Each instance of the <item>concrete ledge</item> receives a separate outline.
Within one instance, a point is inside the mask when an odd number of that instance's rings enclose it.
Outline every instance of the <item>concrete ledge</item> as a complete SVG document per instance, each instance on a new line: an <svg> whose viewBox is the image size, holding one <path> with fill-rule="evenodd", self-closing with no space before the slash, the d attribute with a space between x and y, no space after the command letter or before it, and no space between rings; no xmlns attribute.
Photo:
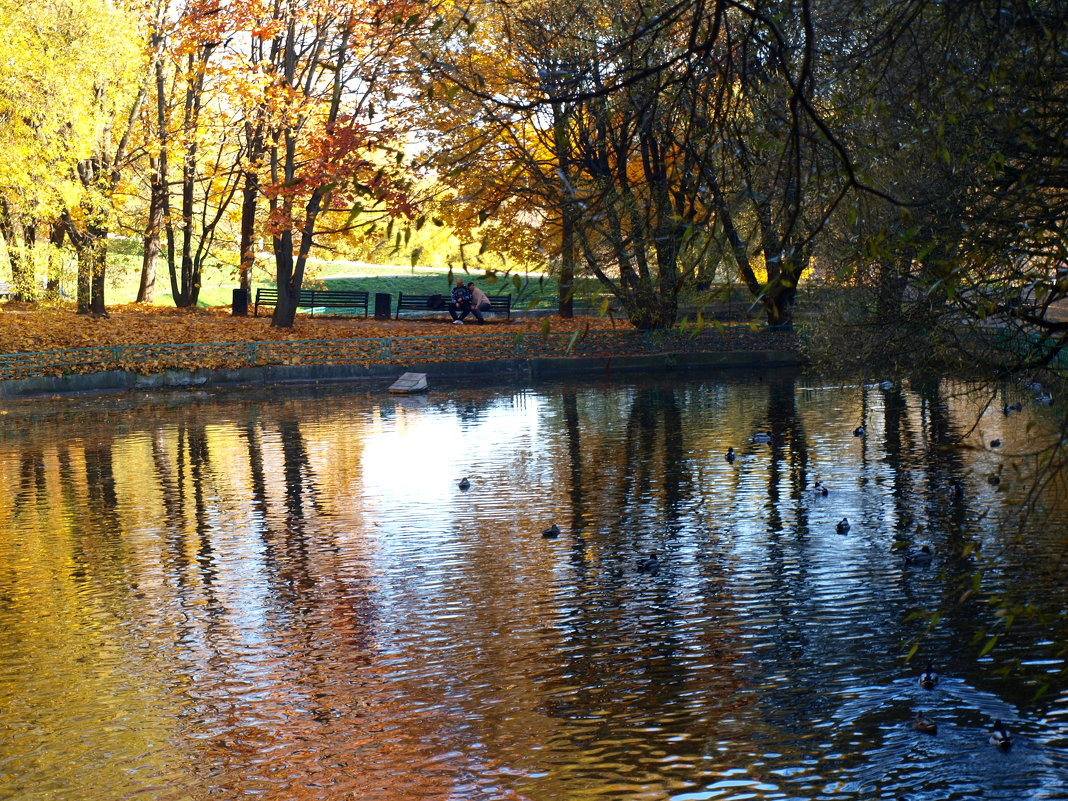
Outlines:
<svg viewBox="0 0 1068 801"><path fill-rule="evenodd" d="M615 372L655 372L737 368L788 367L801 365L800 353L784 351L739 351L734 352L677 353L600 357L537 357L522 359L474 361L459 364L453 361L404 364L350 365L281 365L235 369L172 371L151 375L115 370L56 377L38 377L0 381L0 398L22 398L65 394L118 392L130 390L184 389L197 387L237 385L268 386L283 384L310 384L394 379L403 371L425 372L429 378L456 378L458 369L464 375L509 375L520 379L583 374L595 377Z"/></svg>

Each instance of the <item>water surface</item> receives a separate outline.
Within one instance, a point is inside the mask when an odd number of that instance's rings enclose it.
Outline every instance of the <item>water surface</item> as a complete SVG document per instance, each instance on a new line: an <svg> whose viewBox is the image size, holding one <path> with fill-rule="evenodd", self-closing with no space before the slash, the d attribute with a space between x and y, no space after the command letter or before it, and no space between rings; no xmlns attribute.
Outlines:
<svg viewBox="0 0 1068 801"><path fill-rule="evenodd" d="M1028 496L1036 447L1054 432L1057 414L1012 389L997 397L956 384L830 385L783 372L664 380L484 387L438 385L429 395L398 399L380 388L124 396L11 404L0 418L0 520L0 798L29 799L617 799L1068 799L1068 683L1064 675L1066 506L1061 482ZM1008 753L987 743L993 720L1004 720L1016 737ZM926 543L935 551L932 564L907 563L902 549ZM929 660L942 677L935 690L920 689L916 677ZM934 737L912 730L917 710L938 722ZM1025 411L1005 416L1000 403L1020 399ZM549 541L540 532L554 520L564 533ZM748 441L757 430L772 434L769 444ZM826 498L811 491L817 478L831 489ZM653 553L656 570L637 569Z"/></svg>

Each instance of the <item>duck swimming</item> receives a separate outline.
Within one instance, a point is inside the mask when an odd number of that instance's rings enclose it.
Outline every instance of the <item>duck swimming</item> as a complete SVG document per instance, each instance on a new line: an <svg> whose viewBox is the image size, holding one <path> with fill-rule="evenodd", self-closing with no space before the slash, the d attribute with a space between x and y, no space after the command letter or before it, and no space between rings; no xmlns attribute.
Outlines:
<svg viewBox="0 0 1068 801"><path fill-rule="evenodd" d="M542 531L542 538L549 539L554 539L558 537L561 531L557 525L554 523L548 528Z"/></svg>
<svg viewBox="0 0 1068 801"><path fill-rule="evenodd" d="M929 690L934 688L938 684L939 678L933 669L932 663L928 662L927 666L923 672L919 675L919 684L921 688Z"/></svg>
<svg viewBox="0 0 1068 801"><path fill-rule="evenodd" d="M813 492L818 495L824 496L828 495L829 491L825 485L823 485L821 481L817 480L813 487Z"/></svg>
<svg viewBox="0 0 1068 801"><path fill-rule="evenodd" d="M844 534L848 533L851 527L848 518L844 517L843 519L838 522L836 526L836 530L838 534Z"/></svg>
<svg viewBox="0 0 1068 801"><path fill-rule="evenodd" d="M853 429L853 435L856 437L864 437L866 434L866 428L863 424Z"/></svg>
<svg viewBox="0 0 1068 801"><path fill-rule="evenodd" d="M1012 739L1010 734L1000 720L995 720L994 725L989 740L991 744L1003 750L1008 750L1012 744Z"/></svg>
<svg viewBox="0 0 1068 801"><path fill-rule="evenodd" d="M465 477L460 480L458 484L459 490L465 491L469 489L471 485L469 478Z"/></svg>
<svg viewBox="0 0 1068 801"><path fill-rule="evenodd" d="M912 725L914 730L924 733L933 735L937 733L937 724L932 720L923 715L921 712L917 712Z"/></svg>
<svg viewBox="0 0 1068 801"><path fill-rule="evenodd" d="M764 444L770 443L772 439L771 435L763 432L757 432L750 437L750 439L753 443Z"/></svg>
<svg viewBox="0 0 1068 801"><path fill-rule="evenodd" d="M727 451L724 457L728 463L733 463L736 457L734 451L733 447L728 447Z"/></svg>
<svg viewBox="0 0 1068 801"><path fill-rule="evenodd" d="M651 553L647 558L639 560L636 566L638 572L643 573L654 574L658 571L659 563L658 557L655 553Z"/></svg>
<svg viewBox="0 0 1068 801"><path fill-rule="evenodd" d="M933 553L929 545L924 545L917 549L909 549L905 554L905 562L911 564L930 564L933 559Z"/></svg>

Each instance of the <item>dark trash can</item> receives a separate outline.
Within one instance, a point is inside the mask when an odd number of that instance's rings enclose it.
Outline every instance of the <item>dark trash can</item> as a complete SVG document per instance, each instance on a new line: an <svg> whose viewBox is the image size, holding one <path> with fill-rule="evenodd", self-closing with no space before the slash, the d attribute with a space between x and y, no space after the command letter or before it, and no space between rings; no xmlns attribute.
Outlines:
<svg viewBox="0 0 1068 801"><path fill-rule="evenodd" d="M249 290L237 288L233 290L232 297L232 316L247 316L248 312L249 298Z"/></svg>
<svg viewBox="0 0 1068 801"><path fill-rule="evenodd" d="M377 320L389 320L391 316L391 309L392 297L390 293L375 293L374 308L374 318Z"/></svg>

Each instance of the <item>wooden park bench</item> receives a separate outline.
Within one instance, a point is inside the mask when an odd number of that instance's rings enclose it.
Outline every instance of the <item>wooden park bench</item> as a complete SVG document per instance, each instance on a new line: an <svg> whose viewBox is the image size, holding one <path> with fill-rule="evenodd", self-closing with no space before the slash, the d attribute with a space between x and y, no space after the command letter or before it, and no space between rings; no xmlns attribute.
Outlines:
<svg viewBox="0 0 1068 801"><path fill-rule="evenodd" d="M364 317L368 317L368 299L370 294L366 291L301 289L297 308L310 308L313 317L317 307L332 309L339 308L346 308L363 309ZM257 288L254 305L254 316L258 316L258 309L260 305L274 307L278 300L278 288Z"/></svg>
<svg viewBox="0 0 1068 801"><path fill-rule="evenodd" d="M399 294L397 305L396 316L398 320L401 311L439 312L448 314L451 299L450 295L407 294L403 292ZM492 307L487 311L497 313L504 313L510 320L511 302L511 294L505 295L486 295ZM441 305L435 305L435 301L439 301Z"/></svg>

